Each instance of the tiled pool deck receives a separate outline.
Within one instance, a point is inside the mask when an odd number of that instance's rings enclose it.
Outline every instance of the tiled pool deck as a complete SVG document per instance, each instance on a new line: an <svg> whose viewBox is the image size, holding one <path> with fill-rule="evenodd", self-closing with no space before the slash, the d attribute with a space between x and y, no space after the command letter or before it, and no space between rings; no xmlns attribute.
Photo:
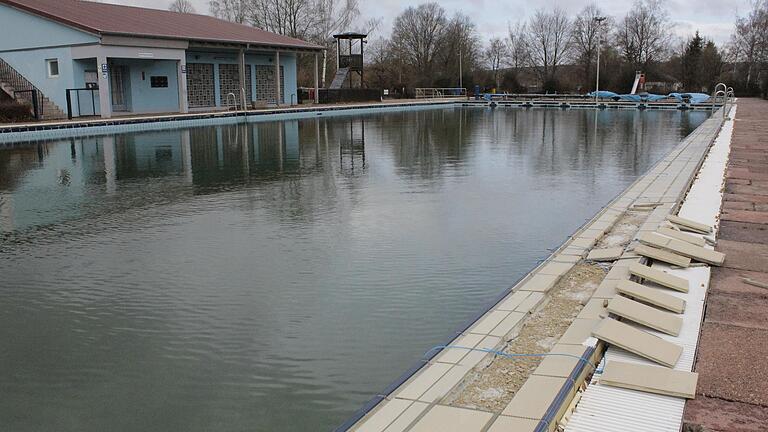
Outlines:
<svg viewBox="0 0 768 432"><path fill-rule="evenodd" d="M546 357L500 413L452 406L446 398L453 389L460 387L474 367L493 354L459 349L447 349L433 357L405 381L377 396L362 412L338 429L365 432L439 431L444 432L552 431L568 408L579 387L591 370L584 362L572 357ZM449 345L496 350L502 346L506 336L524 325L528 316L546 303L549 292L564 275L575 266L631 207L653 207L636 235L657 230L668 215L676 213L698 172L723 123L721 112L717 112L686 138L652 169L606 207L546 260L506 293L498 303L460 333ZM601 357L605 347L602 342L595 345L590 336L603 311L603 301L615 297L617 281L629 279L629 264L643 260L631 252L627 252L614 264L585 306L550 352L577 355L593 363ZM683 369L692 366L696 343L685 348Z"/></svg>

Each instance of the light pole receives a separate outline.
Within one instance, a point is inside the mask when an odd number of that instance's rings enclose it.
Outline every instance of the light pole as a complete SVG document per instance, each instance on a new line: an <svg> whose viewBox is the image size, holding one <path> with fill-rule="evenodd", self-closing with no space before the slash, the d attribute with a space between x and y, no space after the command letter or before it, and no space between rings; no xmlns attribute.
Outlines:
<svg viewBox="0 0 768 432"><path fill-rule="evenodd" d="M603 16L598 16L593 18L597 25L597 56L596 75L595 98L595 103L597 108L598 102L599 81L600 75L600 57L601 53L602 33L602 24L607 18Z"/></svg>

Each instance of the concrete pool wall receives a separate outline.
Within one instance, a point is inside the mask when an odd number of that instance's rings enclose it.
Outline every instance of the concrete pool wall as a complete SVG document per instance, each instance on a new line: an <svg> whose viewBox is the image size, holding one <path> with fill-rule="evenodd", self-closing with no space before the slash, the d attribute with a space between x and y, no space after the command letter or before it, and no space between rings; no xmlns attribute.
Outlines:
<svg viewBox="0 0 768 432"><path fill-rule="evenodd" d="M547 366L563 369L557 373L533 373L501 413L451 405L449 395L459 389L476 366L493 359L488 352L451 348L434 352L368 403L352 418L339 427L337 431L384 431L388 432L434 430L489 431L503 430L551 431L568 408L580 385L591 371L586 362L574 359ZM456 337L444 345L492 351L503 345L505 336L512 334L524 325L529 316L546 302L550 291L627 211L634 207L652 208L637 234L656 230L669 214L676 213L723 125L723 117L718 111L687 137L647 173L636 181L579 230L546 260L498 298L494 304L458 332ZM593 365L606 349L603 343L585 343L598 319L597 310L587 308L588 302L584 308L585 314L576 317L558 342L560 349L567 348ZM631 252L624 252L591 296L592 304L601 303L614 295L617 281L628 278L628 264L642 260ZM686 352L686 358L692 358L694 353Z"/></svg>

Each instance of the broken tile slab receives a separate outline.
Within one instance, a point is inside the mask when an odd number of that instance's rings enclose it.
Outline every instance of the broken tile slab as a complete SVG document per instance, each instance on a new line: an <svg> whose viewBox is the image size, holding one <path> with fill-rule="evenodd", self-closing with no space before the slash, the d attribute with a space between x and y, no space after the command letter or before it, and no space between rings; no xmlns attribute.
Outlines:
<svg viewBox="0 0 768 432"><path fill-rule="evenodd" d="M587 348L580 345L556 344L550 351L551 355L544 357L539 365L532 374L536 375L568 378L577 365L584 361L577 358L584 355ZM565 355L557 355L559 354L567 354Z"/></svg>
<svg viewBox="0 0 768 432"><path fill-rule="evenodd" d="M575 255L570 255L562 253L561 253L552 258L553 263L554 262L561 263L568 263L575 264L579 262L582 258L581 256Z"/></svg>
<svg viewBox="0 0 768 432"><path fill-rule="evenodd" d="M585 340L591 336L592 331L598 322L598 320L590 319L580 319L576 318L561 337L558 343L562 344L581 345Z"/></svg>
<svg viewBox="0 0 768 432"><path fill-rule="evenodd" d="M537 274L544 275L561 276L563 275L573 268L574 264L568 263L550 262L545 264L542 268L537 271Z"/></svg>
<svg viewBox="0 0 768 432"><path fill-rule="evenodd" d="M396 397L406 399L416 400L420 397L446 373L453 367L453 365L444 363L435 363L426 366L419 371L416 376L411 379L396 395Z"/></svg>
<svg viewBox="0 0 768 432"><path fill-rule="evenodd" d="M607 311L606 307L607 303L607 299L601 298L595 298L593 297L587 302L577 316L577 318L584 319L592 319L597 320L607 316Z"/></svg>
<svg viewBox="0 0 768 432"><path fill-rule="evenodd" d="M615 261L619 259L622 255L624 251L624 247L616 247L614 248L598 249L594 249L587 255L587 260L596 261Z"/></svg>
<svg viewBox="0 0 768 432"><path fill-rule="evenodd" d="M382 432L404 432L410 425L417 418L429 407L429 404L416 401L409 407L394 421Z"/></svg>
<svg viewBox="0 0 768 432"><path fill-rule="evenodd" d="M706 263L719 266L723 264L725 257L723 253L708 249L680 240L663 236L656 233L642 233L639 237L639 241L650 246L667 250L675 254L694 259Z"/></svg>
<svg viewBox="0 0 768 432"><path fill-rule="evenodd" d="M635 354L671 368L675 366L682 353L682 347L659 337L643 331L629 325L610 318L606 318L599 323L592 332L593 336L610 344L617 346Z"/></svg>
<svg viewBox="0 0 768 432"><path fill-rule="evenodd" d="M592 248L597 241L596 237L589 238L585 237L577 237L569 243L569 247Z"/></svg>
<svg viewBox="0 0 768 432"><path fill-rule="evenodd" d="M592 297L594 299L611 299L616 296L617 292L616 287L620 279L609 279L605 278L600 284L597 289L593 292Z"/></svg>
<svg viewBox="0 0 768 432"><path fill-rule="evenodd" d="M691 259L659 248L643 245L639 245L634 248L634 252L642 256L674 265L680 267L686 268L690 266Z"/></svg>
<svg viewBox="0 0 768 432"><path fill-rule="evenodd" d="M497 418L488 430L487 432L535 432L535 431L540 421L537 420L526 419L517 417L504 416L502 415Z"/></svg>
<svg viewBox="0 0 768 432"><path fill-rule="evenodd" d="M642 279L648 280L665 287L678 291L686 293L689 291L689 281L685 279L650 267L639 263L634 263L629 266L629 272L634 275Z"/></svg>
<svg viewBox="0 0 768 432"><path fill-rule="evenodd" d="M495 310L488 313L477 323L469 330L470 333L481 334L485 335L490 333L502 320L508 316L510 312L498 310Z"/></svg>
<svg viewBox="0 0 768 432"><path fill-rule="evenodd" d="M567 378L531 375L516 394L512 400L502 412L503 415L525 418L536 420L543 418L547 410L567 381Z"/></svg>
<svg viewBox="0 0 768 432"><path fill-rule="evenodd" d="M600 384L658 394L690 399L695 398L698 374L691 372L674 370L662 367L614 361L609 361L599 379Z"/></svg>
<svg viewBox="0 0 768 432"><path fill-rule="evenodd" d="M682 228L688 231L697 232L704 234L709 234L713 232L713 228L708 225L673 215L669 215L665 218L669 221Z"/></svg>
<svg viewBox="0 0 768 432"><path fill-rule="evenodd" d="M480 350L473 350L468 352L457 364L473 367L482 361L488 354L487 352ZM501 342L501 338L494 336L487 336L473 348L480 349L496 349Z"/></svg>
<svg viewBox="0 0 768 432"><path fill-rule="evenodd" d="M612 280L623 280L629 278L628 265L626 265L620 261L616 261L612 266L608 273L606 274L605 279Z"/></svg>
<svg viewBox="0 0 768 432"><path fill-rule="evenodd" d="M670 311L680 314L684 312L686 304L685 300L666 293L663 289L642 285L632 281L627 280L618 282L616 289L619 293Z"/></svg>
<svg viewBox="0 0 768 432"><path fill-rule="evenodd" d="M480 432L490 422L494 415L492 413L469 409L438 405L434 405L410 430L410 432Z"/></svg>
<svg viewBox="0 0 768 432"><path fill-rule="evenodd" d="M538 292L531 292L531 294L522 302L518 306L514 311L527 313L532 311L541 303L545 296L544 293Z"/></svg>
<svg viewBox="0 0 768 432"><path fill-rule="evenodd" d="M694 245L702 247L706 245L706 240L702 237L698 237L694 235L689 234L667 227L662 227L657 231L662 235L673 238L690 243Z"/></svg>
<svg viewBox="0 0 768 432"><path fill-rule="evenodd" d="M636 301L627 298L622 296L617 296L609 302L607 309L613 314L642 325L674 336L678 336L682 325L682 318L670 312L663 311Z"/></svg>
<svg viewBox="0 0 768 432"><path fill-rule="evenodd" d="M525 282L519 289L520 291L539 292L547 292L553 287L560 277L560 276L551 275L543 274L536 274Z"/></svg>
<svg viewBox="0 0 768 432"><path fill-rule="evenodd" d="M442 363L449 363L454 364L460 362L467 354L471 352L470 350L457 348L447 348L435 357L434 361ZM450 345L469 348L476 348L486 336L479 334L467 334L461 336L450 343Z"/></svg>
<svg viewBox="0 0 768 432"><path fill-rule="evenodd" d="M577 256L581 258L582 258L586 255L588 248L586 247L578 247L571 245L569 245L569 246L561 250L560 254Z"/></svg>
<svg viewBox="0 0 768 432"><path fill-rule="evenodd" d="M527 297L531 295L531 292L527 291L522 291L517 290L509 295L496 306L496 310L503 310L512 311L516 309Z"/></svg>
<svg viewBox="0 0 768 432"><path fill-rule="evenodd" d="M504 337L524 319L527 314L522 312L512 312L503 320L489 333L491 336Z"/></svg>

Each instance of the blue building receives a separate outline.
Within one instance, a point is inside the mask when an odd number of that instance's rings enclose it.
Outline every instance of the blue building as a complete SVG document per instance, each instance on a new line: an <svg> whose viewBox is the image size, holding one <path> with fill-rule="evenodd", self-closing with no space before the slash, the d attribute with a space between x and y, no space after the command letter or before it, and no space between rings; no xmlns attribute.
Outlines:
<svg viewBox="0 0 768 432"><path fill-rule="evenodd" d="M207 16L75 0L0 0L0 90L12 95L14 90L34 88L40 93L44 119L65 117L69 106L73 115L98 115L104 118L120 115L204 111L227 108L233 105L258 106L291 105L297 103L297 56L303 53L315 56L315 87L317 87L317 57L323 48L307 42Z"/></svg>

